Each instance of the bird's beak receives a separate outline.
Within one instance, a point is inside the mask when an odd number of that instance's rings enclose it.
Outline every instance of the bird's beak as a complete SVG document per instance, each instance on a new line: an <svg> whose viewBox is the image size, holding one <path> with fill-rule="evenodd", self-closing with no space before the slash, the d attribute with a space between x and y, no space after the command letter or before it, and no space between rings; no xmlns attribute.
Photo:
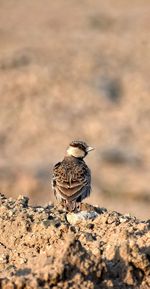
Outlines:
<svg viewBox="0 0 150 289"><path fill-rule="evenodd" d="M88 152L94 150L94 148L89 146L88 148L87 146L86 152Z"/></svg>

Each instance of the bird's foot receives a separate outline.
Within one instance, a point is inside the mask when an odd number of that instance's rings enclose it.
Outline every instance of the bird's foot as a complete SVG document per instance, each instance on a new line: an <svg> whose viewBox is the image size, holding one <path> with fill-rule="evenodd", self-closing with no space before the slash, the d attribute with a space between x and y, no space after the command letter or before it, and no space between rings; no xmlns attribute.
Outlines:
<svg viewBox="0 0 150 289"><path fill-rule="evenodd" d="M66 209L71 212L77 213L77 212L81 211L81 203L74 201L70 202L66 202Z"/></svg>
<svg viewBox="0 0 150 289"><path fill-rule="evenodd" d="M62 207L61 208L66 210L67 211L76 213L82 210L82 204L80 202L72 201L69 202L69 201L62 199L60 203L58 204Z"/></svg>
<svg viewBox="0 0 150 289"><path fill-rule="evenodd" d="M65 206L67 211L71 212L75 211L76 207L76 202L75 201L69 202L67 200Z"/></svg>

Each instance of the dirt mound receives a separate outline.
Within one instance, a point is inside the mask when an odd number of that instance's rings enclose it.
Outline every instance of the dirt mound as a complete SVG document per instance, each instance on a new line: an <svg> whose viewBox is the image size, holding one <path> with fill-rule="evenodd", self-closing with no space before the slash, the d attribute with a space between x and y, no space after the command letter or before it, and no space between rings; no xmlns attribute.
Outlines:
<svg viewBox="0 0 150 289"><path fill-rule="evenodd" d="M0 195L0 219L1 217L0 228L1 233L0 240L0 288L13 288L17 289L26 288L141 288L145 289L150 287L150 225L149 221L141 221L127 215L122 215L116 212L110 212L106 210L84 204L82 206L82 211L76 214L71 213L67 213L61 208L57 208L52 204L45 207L32 207L28 205L28 199L25 197L19 197L16 201L10 198L8 200L4 195Z"/></svg>
<svg viewBox="0 0 150 289"><path fill-rule="evenodd" d="M20 192L30 198L33 205L44 204L53 199L49 193L50 187L49 177L52 172L53 165L64 157L66 146L74 139L82 139L95 148L94 152L85 159L92 172L93 191L89 200L90 204L102 204L106 207L124 213L129 212L141 219L149 219L150 195L149 183L150 177L150 139L149 135L150 113L149 103L150 89L149 79L150 71L150 43L149 38L150 16L150 0L136 0L74 1L58 0L52 1L30 0L0 1L0 152L0 191L8 193L8 197L17 197Z"/></svg>

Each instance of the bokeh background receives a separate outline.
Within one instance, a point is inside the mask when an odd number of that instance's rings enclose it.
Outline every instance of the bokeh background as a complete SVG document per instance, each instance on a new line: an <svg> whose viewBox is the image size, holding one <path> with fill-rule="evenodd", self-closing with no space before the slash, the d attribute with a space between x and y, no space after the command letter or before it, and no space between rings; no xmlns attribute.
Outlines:
<svg viewBox="0 0 150 289"><path fill-rule="evenodd" d="M136 217L146 219L150 217L150 0L99 0L95 1L87 0L31 0L1 0L0 5L0 191L8 196L16 197L21 194L29 196L31 204L45 204L53 199L50 183L53 164L62 159L69 142L75 139L82 139L96 149L85 159L92 171L93 190L88 202L94 204L124 213L130 213Z"/></svg>

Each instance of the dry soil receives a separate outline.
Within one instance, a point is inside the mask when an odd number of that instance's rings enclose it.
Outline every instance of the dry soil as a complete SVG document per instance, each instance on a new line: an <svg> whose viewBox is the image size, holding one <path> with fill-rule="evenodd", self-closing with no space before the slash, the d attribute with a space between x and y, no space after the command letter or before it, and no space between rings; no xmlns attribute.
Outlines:
<svg viewBox="0 0 150 289"><path fill-rule="evenodd" d="M33 207L28 205L28 198L20 196L17 200L11 198L7 199L2 193L0 196L0 289L8 289L65 288L111 289L146 289L150 288L150 221L141 221L128 215L122 215L114 211L108 211L104 208L94 207L86 204L82 204L82 210L78 213L70 213L65 211L60 207L50 204L45 207Z"/></svg>

